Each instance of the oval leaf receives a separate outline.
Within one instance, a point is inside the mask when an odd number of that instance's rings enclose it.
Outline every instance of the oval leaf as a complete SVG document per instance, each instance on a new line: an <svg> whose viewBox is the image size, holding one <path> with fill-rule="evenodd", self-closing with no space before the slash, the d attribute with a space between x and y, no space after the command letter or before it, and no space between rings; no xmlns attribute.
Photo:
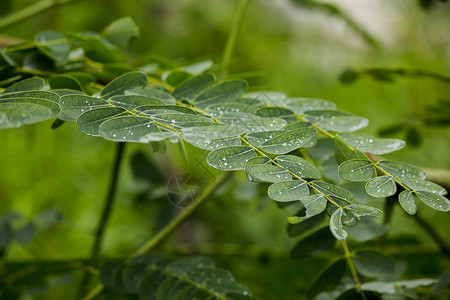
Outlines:
<svg viewBox="0 0 450 300"><path fill-rule="evenodd" d="M203 109L210 105L215 104L219 104L232 102L239 98L243 94L247 88L247 82L240 80L230 80L232 81L227 81L210 88L206 90L196 97L193 102L197 108Z"/></svg>
<svg viewBox="0 0 450 300"><path fill-rule="evenodd" d="M396 184L391 176L382 176L374 178L367 182L365 188L368 194L374 197L381 198L391 196L395 194L397 190Z"/></svg>
<svg viewBox="0 0 450 300"><path fill-rule="evenodd" d="M127 90L142 86L146 86L148 80L146 75L141 72L129 72L117 78L112 81L101 91L100 96L105 99L108 99L116 95L123 95L125 92Z"/></svg>
<svg viewBox="0 0 450 300"><path fill-rule="evenodd" d="M229 171L234 170L243 170L245 167L247 161L256 156L255 151L251 147L247 146L235 146L233 147L227 147L216 150L212 152L207 156L207 160L208 164L214 168L221 170L225 170Z"/></svg>
<svg viewBox="0 0 450 300"><path fill-rule="evenodd" d="M99 129L100 125L107 120L112 118L126 115L126 110L122 108L112 107L108 107L106 108L98 108L87 111L80 115L77 121L77 125L79 130L87 135L100 136Z"/></svg>
<svg viewBox="0 0 450 300"><path fill-rule="evenodd" d="M352 159L354 160L349 160L342 163L338 168L338 172L341 178L345 180L359 182L359 181L363 182L368 180L376 176L376 172L372 162L364 159Z"/></svg>
<svg viewBox="0 0 450 300"><path fill-rule="evenodd" d="M120 116L122 117L113 118L106 121L101 124L99 128L99 131L103 138L113 141L130 142L149 142L145 138L146 135L152 133L160 131L158 127L154 123L151 119L143 117L127 116Z"/></svg>
<svg viewBox="0 0 450 300"><path fill-rule="evenodd" d="M423 191L419 191L417 192L416 193L417 197L423 202L432 208L436 210L443 211L445 212L450 210L450 200L445 197L431 192Z"/></svg>
<svg viewBox="0 0 450 300"><path fill-rule="evenodd" d="M417 209L416 204L414 198L413 192L411 191L406 190L401 192L398 199L401 206L408 214L413 215L417 212Z"/></svg>
<svg viewBox="0 0 450 300"><path fill-rule="evenodd" d="M291 174L285 169L281 167L269 164L261 164L257 165L249 166L248 171L252 178L255 178L262 181L267 182L275 182L282 181L291 180L292 178Z"/></svg>
<svg viewBox="0 0 450 300"><path fill-rule="evenodd" d="M269 187L268 192L269 197L276 201L283 202L288 202L292 201L299 200L309 195L309 189L306 181L302 180L293 180L289 181L283 181L277 182L273 184Z"/></svg>
<svg viewBox="0 0 450 300"><path fill-rule="evenodd" d="M278 164L287 169L294 174L302 178L307 178L318 179L322 177L320 171L311 163L303 158L293 155L281 155L276 158Z"/></svg>

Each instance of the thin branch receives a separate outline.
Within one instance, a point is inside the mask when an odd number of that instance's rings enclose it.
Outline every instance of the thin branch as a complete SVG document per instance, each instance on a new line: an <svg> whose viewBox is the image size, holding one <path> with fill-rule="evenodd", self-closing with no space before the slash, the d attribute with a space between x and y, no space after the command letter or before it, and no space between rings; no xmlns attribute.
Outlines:
<svg viewBox="0 0 450 300"><path fill-rule="evenodd" d="M117 184L118 178L120 171L120 167L122 159L125 146L126 143L116 143L116 151L112 173L107 195L105 199L104 205L102 210L102 214L98 222L96 229L94 243L91 249L91 257L93 258L97 257L100 253L105 231L111 214L114 202L117 189ZM85 294L86 289L89 285L91 278L92 273L84 272L79 286L78 296L77 299L78 299Z"/></svg>
<svg viewBox="0 0 450 300"><path fill-rule="evenodd" d="M364 292L361 288L361 283L358 276L352 257L352 255L348 247L346 240L342 240L342 244L345 254L346 259L350 269L353 277L355 281L357 290L359 291L363 300L367 300L366 296Z"/></svg>
<svg viewBox="0 0 450 300"><path fill-rule="evenodd" d="M239 0L238 6L235 13L233 21L232 26L227 42L223 56L223 62L225 66L223 70L224 76L227 72L227 69L231 60L232 55L236 44L239 33L241 30L245 14L248 4L249 0Z"/></svg>
<svg viewBox="0 0 450 300"><path fill-rule="evenodd" d="M58 5L65 4L76 1L77 0L42 0L37 2L7 16L1 19L0 20L0 30L3 30L30 17L38 14Z"/></svg>
<svg viewBox="0 0 450 300"><path fill-rule="evenodd" d="M192 216L202 205L206 200L210 198L213 194L233 173L231 172L225 172L218 177L215 181L208 186L203 191L193 204L184 210L164 228L159 232L139 249L132 254L127 260L127 261L139 255L149 252L153 250L157 247L171 235L171 233ZM82 299L87 300L91 300L95 298L101 294L104 288L103 284L99 284L85 297Z"/></svg>

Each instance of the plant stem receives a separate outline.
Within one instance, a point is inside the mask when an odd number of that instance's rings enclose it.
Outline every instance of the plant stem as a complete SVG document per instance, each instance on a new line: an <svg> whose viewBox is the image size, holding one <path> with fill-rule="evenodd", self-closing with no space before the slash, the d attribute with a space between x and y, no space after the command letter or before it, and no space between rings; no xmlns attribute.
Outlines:
<svg viewBox="0 0 450 300"><path fill-rule="evenodd" d="M128 261L133 258L144 253L150 252L161 244L165 239L169 237L172 232L176 229L197 211L204 202L211 197L214 192L234 173L231 172L225 172L218 177L215 181L208 186L206 188L196 200L193 205L190 206L184 210L175 218L163 229L160 231L152 238L140 248L131 255L127 260ZM100 295L104 288L103 284L98 284L85 298L84 296L83 300L91 300L95 298Z"/></svg>
<svg viewBox="0 0 450 300"><path fill-rule="evenodd" d="M223 75L226 75L227 71L237 40L240 30L241 30L245 14L249 1L250 0L239 0L238 6L235 13L233 21L232 26L226 45L223 56L223 62L225 66L223 70Z"/></svg>
<svg viewBox="0 0 450 300"><path fill-rule="evenodd" d="M118 142L120 143L116 143L116 151L112 173L107 196L106 196L103 207L101 216L96 227L94 243L91 249L91 258L97 257L100 253L104 235L108 221L111 215L112 210L117 189L117 184L119 172L125 146L126 143L122 143ZM86 289L89 285L91 278L91 274L84 271L79 287L78 295L77 299L81 298L81 296L85 293Z"/></svg>
<svg viewBox="0 0 450 300"><path fill-rule="evenodd" d="M64 4L75 1L77 0L42 0L37 2L7 16L1 19L0 20L0 30L4 30L4 29L22 21L32 16L40 13L60 4Z"/></svg>
<svg viewBox="0 0 450 300"><path fill-rule="evenodd" d="M356 287L361 294L361 297L364 299L362 300L367 300L366 296L364 292L361 288L361 283L358 276L352 257L352 255L348 247L346 240L342 240L342 245L345 252L345 256L350 269L353 277L355 281L356 285Z"/></svg>
<svg viewBox="0 0 450 300"><path fill-rule="evenodd" d="M439 247L440 250L443 255L447 257L450 257L450 249L446 242L444 238L441 237L434 227L417 213L414 217L414 219L419 226L423 228L426 232L433 240Z"/></svg>

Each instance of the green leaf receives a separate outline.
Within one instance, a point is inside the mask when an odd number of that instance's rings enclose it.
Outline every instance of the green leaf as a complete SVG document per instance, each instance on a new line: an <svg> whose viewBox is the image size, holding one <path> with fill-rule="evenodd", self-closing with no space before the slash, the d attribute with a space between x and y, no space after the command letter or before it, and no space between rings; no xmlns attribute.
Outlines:
<svg viewBox="0 0 450 300"><path fill-rule="evenodd" d="M178 132L170 131L162 131L158 128L157 127L156 131L147 133L143 136L137 141L135 142L146 143L157 142L161 142L167 140L168 140L173 143L175 143L179 142L180 137Z"/></svg>
<svg viewBox="0 0 450 300"><path fill-rule="evenodd" d="M221 116L225 114L234 113L251 113L255 110L255 106L249 105L242 103L226 103L224 104L216 104L210 105L206 108L206 112L211 116L216 118Z"/></svg>
<svg viewBox="0 0 450 300"><path fill-rule="evenodd" d="M58 103L60 99L58 95L52 92L44 91L22 91L24 92L19 92L3 94L0 94L0 104L12 103L17 104L22 104L26 103L38 105L45 107L51 111L52 116L56 116L60 114L61 110Z"/></svg>
<svg viewBox="0 0 450 300"><path fill-rule="evenodd" d="M274 183L275 182L282 181L291 180L292 178L291 174L285 169L281 167L269 164L262 164L258 165L249 166L248 171L252 178L255 178L264 182L270 182Z"/></svg>
<svg viewBox="0 0 450 300"><path fill-rule="evenodd" d="M175 103L175 99L170 94L163 90L156 87L150 88L138 87L134 87L136 88L132 88L125 91L125 95L140 95L158 99L166 104L170 105L174 105Z"/></svg>
<svg viewBox="0 0 450 300"><path fill-rule="evenodd" d="M100 125L107 120L117 117L127 115L126 110L122 108L114 107L106 107L104 108L96 108L85 112L81 114L77 120L77 125L79 130L87 135L100 136L99 129Z"/></svg>
<svg viewBox="0 0 450 300"><path fill-rule="evenodd" d="M140 106L135 108L133 111L138 114L143 114L151 116L152 115L168 113L176 113L191 114L196 115L196 113L192 110L190 108L177 105L143 105L145 106Z"/></svg>
<svg viewBox="0 0 450 300"><path fill-rule="evenodd" d="M163 73L161 77L161 79L169 85L173 87L175 87L179 85L185 81L192 78L192 74L189 73L183 70L177 69L173 69L175 70L170 70Z"/></svg>
<svg viewBox="0 0 450 300"><path fill-rule="evenodd" d="M365 134L357 133L359 134L354 133L348 134L344 133L339 136L346 142L357 149L364 152L369 152L375 154L384 154L399 150L404 147L405 143L404 141L396 139L378 139L372 136Z"/></svg>
<svg viewBox="0 0 450 300"><path fill-rule="evenodd" d="M232 275L228 272L224 270L215 268L214 264L205 259L200 260L194 257L192 258L186 258L174 261L167 264L152 264L147 266L147 274L137 281L137 289L140 299L238 299L232 295L250 296L250 291L235 281Z"/></svg>
<svg viewBox="0 0 450 300"><path fill-rule="evenodd" d="M38 77L32 77L34 78L29 78L18 82L10 86L3 91L3 94L7 93L11 93L25 91L40 90L43 88L44 84L44 80Z"/></svg>
<svg viewBox="0 0 450 300"><path fill-rule="evenodd" d="M290 254L291 258L296 259L302 258L306 256L317 255L325 252L331 249L335 246L336 240L330 231L328 227L324 227L308 235L299 241L297 243L291 251Z"/></svg>
<svg viewBox="0 0 450 300"><path fill-rule="evenodd" d="M286 96L284 93L275 91L255 91L257 92L253 92L244 94L243 98L257 101L258 102L268 104L274 106L279 106L281 105L276 105L276 103L281 103L286 100Z"/></svg>
<svg viewBox="0 0 450 300"><path fill-rule="evenodd" d="M61 97L60 103L63 113L67 115L71 119L75 120L84 112L94 108L105 107L111 106L104 100L98 98L81 95L73 94L71 95L66 95Z"/></svg>
<svg viewBox="0 0 450 300"><path fill-rule="evenodd" d="M277 118L281 118L287 121L288 124L293 123L297 121L297 118L295 114L292 110L286 108L280 107L262 107L255 112L256 115L262 117L268 117L273 118L273 117Z"/></svg>
<svg viewBox="0 0 450 300"><path fill-rule="evenodd" d="M363 275L369 277L379 277L388 275L394 271L394 264L392 260L383 254L379 252L373 251L358 251L353 254L353 261L358 272Z"/></svg>
<svg viewBox="0 0 450 300"><path fill-rule="evenodd" d="M354 159L367 159L365 155L365 154L358 150L351 150L346 143L345 143L339 139L334 139L334 147L336 159L338 163L343 163L346 161Z"/></svg>
<svg viewBox="0 0 450 300"><path fill-rule="evenodd" d="M352 215L356 217L357 219L361 219L361 217L369 216L372 217L378 217L379 214L382 214L382 211L374 207L367 206L363 205L348 205L343 209L350 211Z"/></svg>
<svg viewBox="0 0 450 300"><path fill-rule="evenodd" d="M189 127L206 126L210 126L216 124L212 120L206 117L198 115L187 114L173 113L169 112L171 113L167 113L151 115L151 118L159 123L164 124L171 127L179 129Z"/></svg>
<svg viewBox="0 0 450 300"><path fill-rule="evenodd" d="M0 129L15 128L22 126L26 124L30 124L35 123L53 118L54 116L51 111L47 107L35 104L29 103L2 103L0 100Z"/></svg>
<svg viewBox="0 0 450 300"><path fill-rule="evenodd" d="M417 191L415 193L419 199L427 205L436 210L442 211L447 212L445 211L450 211L450 200L443 196L431 192L425 191Z"/></svg>
<svg viewBox="0 0 450 300"><path fill-rule="evenodd" d="M306 181L302 180L292 180L288 181L280 181L273 184L269 187L268 192L269 197L276 201L283 202L288 202L302 199L309 195L309 189Z"/></svg>
<svg viewBox="0 0 450 300"><path fill-rule="evenodd" d="M417 209L416 204L414 199L414 195L412 191L404 190L399 194L399 198L398 199L401 206L408 214L413 215L417 212Z"/></svg>
<svg viewBox="0 0 450 300"><path fill-rule="evenodd" d="M67 75L51 75L49 79L49 83L52 89L69 89L74 90L83 91L83 88L80 82L74 77Z"/></svg>
<svg viewBox="0 0 450 300"><path fill-rule="evenodd" d="M376 171L374 166L372 162L365 159L354 159L343 162L339 167L338 172L341 178L345 180L352 181L366 181L376 176Z"/></svg>
<svg viewBox="0 0 450 300"><path fill-rule="evenodd" d="M324 110L315 110L307 111L303 114L303 118L310 122L314 123L315 124L321 123L326 120L333 119L337 117L348 116L352 116L350 112L339 110L334 109L328 110L330 109L326 109Z"/></svg>
<svg viewBox="0 0 450 300"><path fill-rule="evenodd" d="M207 160L208 164L214 168L221 170L225 170L229 171L234 170L241 170L245 169L246 162L257 155L251 147L247 146L234 146L232 147L227 147L223 148L213 151L207 156Z"/></svg>
<svg viewBox="0 0 450 300"><path fill-rule="evenodd" d="M319 125L322 129L338 132L351 132L356 131L367 126L369 122L366 118L355 116L340 116L332 118L326 119L320 122Z"/></svg>
<svg viewBox="0 0 450 300"><path fill-rule="evenodd" d="M245 171L247 175L249 180L255 182L264 182L252 176L249 172L249 168L254 165L267 164L271 164L271 162L269 158L264 156L257 156L248 160L245 166Z"/></svg>
<svg viewBox="0 0 450 300"><path fill-rule="evenodd" d="M84 51L86 56L92 60L97 62L104 63L112 63L116 61L114 53L110 47L105 42L101 37L95 34L86 33L82 34L68 34L68 36L74 40Z"/></svg>
<svg viewBox="0 0 450 300"><path fill-rule="evenodd" d="M108 99L114 96L119 95L123 95L125 92L127 90L142 86L146 86L148 80L146 75L141 72L131 72L123 75L117 78L112 81L101 91L100 96L103 98Z"/></svg>
<svg viewBox="0 0 450 300"><path fill-rule="evenodd" d="M301 235L318 226L321 225L323 220L326 214L320 213L316 215L302 221L303 222L297 223L292 223L292 225L289 221L287 225L287 232L290 238L291 237L295 237ZM305 216L306 212L306 209L303 205L293 217L288 217L288 221L292 218L294 217L298 217Z"/></svg>
<svg viewBox="0 0 450 300"><path fill-rule="evenodd" d="M127 116L122 116L120 117L112 118L102 123L99 128L99 131L102 137L108 140L114 141L129 142L142 142L146 143L149 142L145 135L161 131L159 129L151 119L143 117Z"/></svg>
<svg viewBox="0 0 450 300"><path fill-rule="evenodd" d="M419 168L409 164L399 162L391 161L379 161L377 164L379 167L394 177L398 177L401 178L403 177L416 178L424 180L427 178L427 175Z"/></svg>
<svg viewBox="0 0 450 300"><path fill-rule="evenodd" d="M192 78L186 81L181 84L173 91L172 96L176 99L181 100L186 99L191 101L197 97L201 93L210 88L214 83L214 76L210 74L203 74Z"/></svg>
<svg viewBox="0 0 450 300"><path fill-rule="evenodd" d="M237 126L222 125L218 124L214 124L209 126L191 127L183 128L182 131L183 135L183 139L190 143L208 143L216 139L220 139L237 137L246 131Z"/></svg>
<svg viewBox="0 0 450 300"><path fill-rule="evenodd" d="M302 178L320 179L322 177L320 172L313 164L301 157L293 155L281 155L276 158L278 164L287 169L294 174Z"/></svg>
<svg viewBox="0 0 450 300"><path fill-rule="evenodd" d="M347 227L346 230L351 238L359 242L365 242L379 237L387 233L388 231L387 227L381 224L374 219L369 217L362 217L360 221L356 225L352 227Z"/></svg>
<svg viewBox="0 0 450 300"><path fill-rule="evenodd" d="M307 291L307 295L308 299L313 299L318 294L322 292L331 290L335 288L340 282L345 273L346 269L346 263L345 259L340 258L327 266L314 281L313 283Z"/></svg>
<svg viewBox="0 0 450 300"><path fill-rule="evenodd" d="M341 240L345 240L347 236L347 232L343 229L342 221L343 215L343 209L339 208L331 215L330 220L330 229L332 233L337 239Z"/></svg>
<svg viewBox="0 0 450 300"><path fill-rule="evenodd" d="M181 69L191 74L195 75L199 75L204 72L212 68L214 64L215 63L211 60L207 59L207 60L200 61L195 63L183 66L179 69Z"/></svg>
<svg viewBox="0 0 450 300"><path fill-rule="evenodd" d="M65 63L68 59L69 54L71 49L71 45L68 41L65 36L58 32L48 30L50 31L45 31L38 33L35 37L35 43L37 47L40 51L42 53L51 59L61 64Z"/></svg>
<svg viewBox="0 0 450 300"><path fill-rule="evenodd" d="M288 98L287 101L284 101L286 107L290 109L296 113L297 114L302 114L307 111L320 110L331 110L336 109L336 107L335 103L328 101L320 99L306 98Z"/></svg>
<svg viewBox="0 0 450 300"><path fill-rule="evenodd" d="M279 135L269 138L260 145L260 148L264 151L271 154L285 154L297 149L306 144L315 136L316 132L314 128L309 127L285 132Z"/></svg>
<svg viewBox="0 0 450 300"><path fill-rule="evenodd" d="M398 178L400 182L408 187L414 191L425 191L435 193L440 195L444 195L448 193L447 192L444 188L437 184L432 182L428 181L422 179L405 177Z"/></svg>
<svg viewBox="0 0 450 300"><path fill-rule="evenodd" d="M135 23L131 17L123 17L113 22L109 25L103 30L102 35L107 39L114 44L122 47L127 46L131 39L134 38L139 37L140 33L139 28Z"/></svg>
<svg viewBox="0 0 450 300"><path fill-rule="evenodd" d="M429 286L437 281L434 279L423 278L423 279L408 280L404 281L382 282L373 282L365 283L360 287L364 290L373 291L384 294L393 294L397 293L398 287L415 288L421 286Z"/></svg>
<svg viewBox="0 0 450 300"><path fill-rule="evenodd" d="M191 141L189 143L198 148L210 151L213 151L222 148L235 146L239 146L241 145L241 141L239 137L233 137L229 138L215 139L208 141L210 142L200 143Z"/></svg>
<svg viewBox="0 0 450 300"><path fill-rule="evenodd" d="M299 200L303 203L303 204L306 210L305 212L305 216L293 216L288 218L288 222L292 224L294 224L302 222L321 213L325 210L327 205L327 201L324 196L319 194L314 194L316 195L311 195L303 198Z"/></svg>
<svg viewBox="0 0 450 300"><path fill-rule="evenodd" d="M366 183L365 188L368 194L374 197L381 198L382 198L394 195L396 193L397 189L394 179L390 176L389 175L385 176L375 177Z"/></svg>
<svg viewBox="0 0 450 300"><path fill-rule="evenodd" d="M147 106L163 106L165 103L155 98L151 98L146 96L136 95L118 95L110 98L109 98L108 102L113 105L119 107L125 108L126 110L131 111L136 108L138 107Z"/></svg>
<svg viewBox="0 0 450 300"><path fill-rule="evenodd" d="M227 81L212 87L206 90L197 96L193 101L196 107L203 109L210 105L215 104L220 104L232 102L238 98L244 93L247 88L247 82L240 80L233 80Z"/></svg>
<svg viewBox="0 0 450 300"><path fill-rule="evenodd" d="M325 195L327 195L335 197L349 204L358 204L360 203L357 197L345 188L325 182L319 181L312 181L311 184L313 187Z"/></svg>
<svg viewBox="0 0 450 300"><path fill-rule="evenodd" d="M234 125L244 128L248 132L253 132L270 131L282 129L286 125L286 121L282 119L272 118L261 118L257 117L254 119L242 119L238 117L222 117L218 119L225 124Z"/></svg>

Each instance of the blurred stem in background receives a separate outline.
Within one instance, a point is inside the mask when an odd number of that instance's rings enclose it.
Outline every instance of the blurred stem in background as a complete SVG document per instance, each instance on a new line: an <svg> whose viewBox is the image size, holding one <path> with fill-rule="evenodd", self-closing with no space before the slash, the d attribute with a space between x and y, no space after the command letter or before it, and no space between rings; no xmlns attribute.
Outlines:
<svg viewBox="0 0 450 300"><path fill-rule="evenodd" d="M105 199L103 207L101 216L98 222L95 233L95 237L93 245L91 249L91 258L98 257L101 251L102 244L105 232L112 210L116 196L117 189L117 185L120 169L122 159L126 143L118 142L120 143L116 143L116 151L112 173L107 195ZM92 274L85 271L82 276L79 287L78 295L76 299L80 299L82 295L84 295L91 280Z"/></svg>
<svg viewBox="0 0 450 300"><path fill-rule="evenodd" d="M239 1L234 17L231 30L229 35L227 41L222 60L224 64L223 75L226 75L228 68L230 64L232 55L236 45L237 39L242 27L243 22L249 1L250 0L239 0Z"/></svg>
<svg viewBox="0 0 450 300"><path fill-rule="evenodd" d="M78 1L76 0L42 0L28 6L23 9L8 15L0 20L0 30L2 30L13 25L29 18L30 17L45 11L55 6L68 3Z"/></svg>

